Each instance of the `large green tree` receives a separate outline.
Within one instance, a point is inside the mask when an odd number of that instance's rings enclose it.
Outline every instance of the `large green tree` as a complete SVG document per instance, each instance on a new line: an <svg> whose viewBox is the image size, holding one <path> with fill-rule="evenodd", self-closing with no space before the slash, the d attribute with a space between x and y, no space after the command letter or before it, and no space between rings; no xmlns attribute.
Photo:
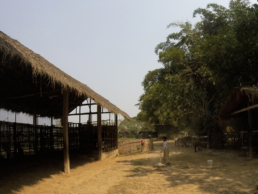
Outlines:
<svg viewBox="0 0 258 194"><path fill-rule="evenodd" d="M118 127L118 131L123 131L130 132L131 135L135 137L138 137L138 133L141 131L152 132L154 131L154 126L151 124L146 122L140 121L135 118L129 119L131 120L126 119L121 122Z"/></svg>
<svg viewBox="0 0 258 194"><path fill-rule="evenodd" d="M179 32L168 35L165 42L158 44L155 50L159 57L159 62L163 64L163 68L148 72L142 84L144 88L144 93L140 98L138 105L142 111L138 114L138 118L157 124L170 124L187 126L192 125L198 132L205 132L205 126L211 128L217 129L219 112L227 96L233 87L249 86L258 84L258 78L256 75L258 71L258 58L256 53L258 53L258 6L255 4L251 5L247 0L231 0L228 8L215 4L208 4L206 9L199 8L194 11L193 16L200 15L201 20L193 27L189 22L183 23L172 23L168 27L176 26L182 28Z"/></svg>

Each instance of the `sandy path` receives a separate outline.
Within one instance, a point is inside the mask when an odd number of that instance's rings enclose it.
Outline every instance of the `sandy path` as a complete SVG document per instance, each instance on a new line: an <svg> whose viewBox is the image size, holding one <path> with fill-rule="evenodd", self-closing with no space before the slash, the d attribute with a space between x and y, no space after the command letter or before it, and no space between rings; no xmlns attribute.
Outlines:
<svg viewBox="0 0 258 194"><path fill-rule="evenodd" d="M159 151L161 142L155 143L155 151L148 153L137 154L126 156L122 156L112 159L82 165L71 170L71 176L66 176L61 172L57 173L45 178L36 181L35 184L25 184L17 189L11 191L10 187L18 180L13 179L14 182L7 181L0 183L0 193L31 194L90 194L129 194L176 193L180 194L189 193L195 194L196 193L253 193L258 185L258 160L256 159L249 161L244 157L240 157L237 152L231 151L204 150L195 154L192 148L175 148L172 141L170 144L170 154L171 166L160 169L153 168L153 165L159 163ZM214 163L213 168L207 168L206 163L207 159L212 159ZM33 173L41 173L38 171L32 172L28 175L33 177ZM23 178L20 174L17 179Z"/></svg>

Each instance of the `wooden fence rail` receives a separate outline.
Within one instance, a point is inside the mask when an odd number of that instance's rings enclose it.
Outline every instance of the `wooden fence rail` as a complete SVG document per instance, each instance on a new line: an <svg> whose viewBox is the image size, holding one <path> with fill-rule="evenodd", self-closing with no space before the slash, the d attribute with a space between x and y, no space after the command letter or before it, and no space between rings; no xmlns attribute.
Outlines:
<svg viewBox="0 0 258 194"><path fill-rule="evenodd" d="M119 154L133 153L145 151L149 151L153 150L153 140L151 139L144 139L144 144L142 144L140 139L136 139L138 140L130 140L122 141L118 143L118 150Z"/></svg>
<svg viewBox="0 0 258 194"><path fill-rule="evenodd" d="M16 154L18 149L22 149L24 155L33 155L39 152L59 151L63 150L63 127L48 126L25 124L19 123L5 122L1 121L0 124L0 157L12 153ZM84 153L88 153L92 151L97 150L97 127L92 125L81 125L74 123L69 123L68 129L69 139L69 149L72 151L78 151ZM117 135L116 126L108 126L102 125L102 141L103 139L102 151L105 152L111 151L117 149L116 143Z"/></svg>

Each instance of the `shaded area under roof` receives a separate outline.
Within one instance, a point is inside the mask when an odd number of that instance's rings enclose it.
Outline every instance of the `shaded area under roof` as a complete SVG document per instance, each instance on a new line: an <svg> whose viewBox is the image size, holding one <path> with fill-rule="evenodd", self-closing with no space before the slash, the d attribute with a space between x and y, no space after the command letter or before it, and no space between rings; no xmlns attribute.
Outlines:
<svg viewBox="0 0 258 194"><path fill-rule="evenodd" d="M248 102L252 102L253 104L257 104L258 100L258 87L256 86L251 86L253 87L248 87L236 88L232 89L232 90L225 103L221 110L220 115L221 118L227 118L239 116L242 114L240 113L241 114L231 115L231 114L235 112L248 107Z"/></svg>

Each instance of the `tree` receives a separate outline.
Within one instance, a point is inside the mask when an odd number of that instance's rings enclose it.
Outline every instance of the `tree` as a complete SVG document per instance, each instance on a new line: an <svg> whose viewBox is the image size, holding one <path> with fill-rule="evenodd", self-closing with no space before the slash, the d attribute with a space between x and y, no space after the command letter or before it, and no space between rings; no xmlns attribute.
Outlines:
<svg viewBox="0 0 258 194"><path fill-rule="evenodd" d="M179 32L168 35L165 42L158 44L155 50L159 57L159 62L163 64L163 68L148 72L142 84L144 88L144 93L139 100L139 107L142 111L138 115L139 118L157 124L168 124L181 125L186 122L185 126L191 125L197 131L201 133L206 131L205 127L210 128L218 129L218 120L220 109L227 96L233 87L257 85L258 81L256 74L258 71L258 35L258 8L257 4L250 5L249 1L243 0L231 0L228 8L215 4L208 4L206 9L199 8L194 11L193 16L200 15L202 19L193 27L189 22L183 23L172 23L168 27L176 26L182 28Z"/></svg>
<svg viewBox="0 0 258 194"><path fill-rule="evenodd" d="M154 130L154 126L150 124L145 122L139 121L135 118L133 118L130 120L126 119L121 122L118 127L118 131L125 131L129 132L135 137L137 137L139 132L142 131L149 131L153 132Z"/></svg>

